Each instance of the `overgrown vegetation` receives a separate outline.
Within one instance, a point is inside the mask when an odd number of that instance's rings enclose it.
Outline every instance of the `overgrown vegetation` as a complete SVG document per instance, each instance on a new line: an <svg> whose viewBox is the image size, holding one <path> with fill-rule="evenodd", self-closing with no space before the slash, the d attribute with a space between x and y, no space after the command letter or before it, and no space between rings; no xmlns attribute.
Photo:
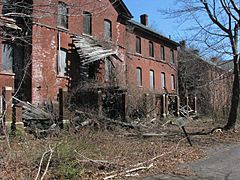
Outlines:
<svg viewBox="0 0 240 180"><path fill-rule="evenodd" d="M217 133L206 136L195 135L190 137L194 146L190 148L182 132L177 126L168 124L163 127L163 122L159 121L151 122L146 120L145 124L140 126L137 130L132 130L120 128L116 126L109 131L103 128L96 131L92 128L83 128L78 131L74 131L63 132L57 137L48 137L45 139L37 139L30 135L20 132L14 136L10 136L10 141L11 149L8 148L4 137L1 138L0 155L0 177L7 179L34 179L37 174L42 156L51 147L53 152L45 179L101 179L113 175L123 178L127 175L131 176L136 179L154 174L169 173L189 175L193 173L188 170L179 168L179 165L186 162L195 160L204 157L204 149L211 145L222 145L238 141L239 133ZM206 132L213 127L217 126L212 120L200 120L189 123L186 127L187 131L192 134L195 132ZM138 163L144 163L140 166L150 167L133 173L122 173L134 168L139 167ZM39 179L43 174L48 163L48 156L45 156L42 163ZM162 136L145 138L141 134L148 132L162 134Z"/></svg>

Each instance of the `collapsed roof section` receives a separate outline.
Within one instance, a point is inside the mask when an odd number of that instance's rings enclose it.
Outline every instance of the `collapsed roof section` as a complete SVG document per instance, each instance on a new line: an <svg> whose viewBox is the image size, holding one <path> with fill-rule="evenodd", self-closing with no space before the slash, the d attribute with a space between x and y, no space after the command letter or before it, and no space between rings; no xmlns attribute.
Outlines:
<svg viewBox="0 0 240 180"><path fill-rule="evenodd" d="M9 18L2 16L0 16L0 27L4 27L9 28L15 30L23 30L18 26L16 24L16 20L12 19L13 18Z"/></svg>
<svg viewBox="0 0 240 180"><path fill-rule="evenodd" d="M97 42L98 41L90 37L84 36L82 37L78 36L74 36L72 39L77 51L81 61L82 65L86 65L93 62L103 59L108 58L106 57L112 56L116 59L121 60L117 55L117 50L114 50L110 48L104 47Z"/></svg>

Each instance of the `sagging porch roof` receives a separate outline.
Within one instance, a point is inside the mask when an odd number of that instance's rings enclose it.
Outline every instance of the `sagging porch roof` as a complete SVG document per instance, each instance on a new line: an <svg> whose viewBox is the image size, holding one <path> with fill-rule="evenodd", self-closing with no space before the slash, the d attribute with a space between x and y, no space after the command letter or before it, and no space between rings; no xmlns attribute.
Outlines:
<svg viewBox="0 0 240 180"><path fill-rule="evenodd" d="M74 36L72 39L77 51L79 56L81 60L82 65L85 65L99 60L104 59L110 56L113 56L114 58L119 60L122 61L117 55L117 50L113 50L113 49L101 46L96 40L90 37L86 36L81 36L83 37L78 36Z"/></svg>
<svg viewBox="0 0 240 180"><path fill-rule="evenodd" d="M2 16L0 16L0 27L4 27L16 30L23 30L18 26L16 25L16 21L14 19Z"/></svg>

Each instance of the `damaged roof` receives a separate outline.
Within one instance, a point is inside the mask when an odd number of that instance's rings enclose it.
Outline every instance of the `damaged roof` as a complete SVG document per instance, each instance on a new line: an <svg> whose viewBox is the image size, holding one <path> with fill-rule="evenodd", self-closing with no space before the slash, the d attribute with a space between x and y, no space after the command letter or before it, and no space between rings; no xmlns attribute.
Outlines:
<svg viewBox="0 0 240 180"><path fill-rule="evenodd" d="M73 43L75 46L77 50L79 56L81 60L82 65L85 65L102 59L112 56L116 59L121 60L117 55L117 50L112 50L114 49L104 47L99 44L96 40L87 36L82 37L78 36L75 36L71 39L73 39Z"/></svg>

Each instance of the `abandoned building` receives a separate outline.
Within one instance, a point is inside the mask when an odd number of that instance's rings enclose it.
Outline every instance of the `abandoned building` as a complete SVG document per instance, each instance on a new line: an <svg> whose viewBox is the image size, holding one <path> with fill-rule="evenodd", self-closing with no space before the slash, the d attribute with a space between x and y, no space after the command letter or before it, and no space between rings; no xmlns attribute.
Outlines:
<svg viewBox="0 0 240 180"><path fill-rule="evenodd" d="M207 114L217 116L224 116L228 115L229 106L231 96L232 88L231 84L233 80L233 68L231 65L231 61L222 61L215 57L209 60L206 60L200 57L198 50L186 47L186 42L182 40L181 44L181 48L179 50L178 62L179 64L178 72L179 82L179 95L181 99L192 98L197 97L198 112L206 115ZM188 103L191 104L190 99Z"/></svg>
<svg viewBox="0 0 240 180"><path fill-rule="evenodd" d="M80 97L77 101L85 106L92 106L91 102L96 101L95 105L100 112L103 108L114 107L115 111L120 111L122 116L126 116L129 111L135 108L129 106L138 104L136 97L140 95L144 107L147 112L154 111L154 114L167 116L170 99L175 102L173 109L176 115L179 102L177 78L177 51L178 43L148 28L148 15L141 15L141 23L132 20L133 16L122 0L60 0L54 0L50 2L46 0L39 1L33 0L21 0L9 1L5 0L1 6L2 13L0 26L2 31L1 36L0 77L0 109L2 113L6 105L3 101L10 102L6 114L7 119L11 119L12 96L23 101L28 101L34 105L39 106L50 101L54 104L59 104L60 93L70 93L76 98ZM109 93L118 99L106 101L106 97ZM10 22L3 23L3 19Z"/></svg>

